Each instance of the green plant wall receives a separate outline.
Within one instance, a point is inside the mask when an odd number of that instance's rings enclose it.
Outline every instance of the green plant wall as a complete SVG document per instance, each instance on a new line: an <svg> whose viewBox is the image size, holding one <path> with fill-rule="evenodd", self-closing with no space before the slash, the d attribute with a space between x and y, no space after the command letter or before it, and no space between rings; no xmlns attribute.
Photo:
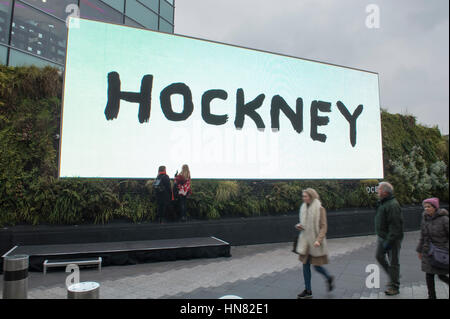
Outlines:
<svg viewBox="0 0 450 319"><path fill-rule="evenodd" d="M139 180L92 179L57 179L57 168L61 107L62 77L56 68L8 67L0 66L0 226L20 224L64 224L105 223L117 221L142 222L154 222L156 207L152 192L151 181ZM374 207L377 196L368 193L367 188L376 185L379 181L306 180L296 181L228 181L194 180L192 184L193 194L188 201L188 212L191 217L201 219L217 219L227 217L248 217L275 214L284 214L297 211L301 203L301 192L304 188L313 187L319 192L324 206L330 211L347 208ZM437 196L448 203L448 157L449 149L448 136L443 137L437 128L428 128L417 124L415 117L389 113L382 111L382 125L385 178L393 183L397 197L403 205L415 204L429 196Z"/></svg>

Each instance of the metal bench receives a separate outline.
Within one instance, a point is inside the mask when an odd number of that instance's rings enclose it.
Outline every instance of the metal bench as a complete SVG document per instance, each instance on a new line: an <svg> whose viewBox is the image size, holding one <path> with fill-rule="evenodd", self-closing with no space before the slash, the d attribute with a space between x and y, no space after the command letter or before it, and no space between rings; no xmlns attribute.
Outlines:
<svg viewBox="0 0 450 319"><path fill-rule="evenodd" d="M71 264L75 264L79 266L84 265L98 265L98 270L101 271L102 257L97 257L99 258L90 258L66 260L45 260L43 264L43 271L44 275L46 274L47 270L47 268L52 267L61 267L66 266Z"/></svg>

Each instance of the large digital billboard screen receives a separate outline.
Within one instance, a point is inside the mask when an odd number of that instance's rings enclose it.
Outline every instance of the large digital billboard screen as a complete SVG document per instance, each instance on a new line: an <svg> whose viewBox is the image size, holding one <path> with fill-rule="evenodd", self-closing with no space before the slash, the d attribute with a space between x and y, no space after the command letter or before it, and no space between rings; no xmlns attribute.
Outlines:
<svg viewBox="0 0 450 319"><path fill-rule="evenodd" d="M64 86L59 171L59 177L108 178L154 178L160 165L165 165L170 176L184 164L188 164L194 178L217 179L352 179L383 178L382 147L378 79L377 73L182 36L82 19L72 18L68 34Z"/></svg>

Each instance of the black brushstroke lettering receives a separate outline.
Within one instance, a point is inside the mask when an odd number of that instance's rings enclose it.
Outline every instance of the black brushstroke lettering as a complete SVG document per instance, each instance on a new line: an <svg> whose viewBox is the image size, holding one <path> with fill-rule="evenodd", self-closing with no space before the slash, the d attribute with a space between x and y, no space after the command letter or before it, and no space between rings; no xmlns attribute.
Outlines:
<svg viewBox="0 0 450 319"><path fill-rule="evenodd" d="M331 103L327 102L319 101L313 101L311 105L311 111L310 109L311 119L311 138L315 141L326 142L327 136L324 134L318 134L318 126L326 126L329 122L329 117L325 116L319 116L317 111L326 112L331 112Z"/></svg>
<svg viewBox="0 0 450 319"><path fill-rule="evenodd" d="M116 72L110 72L108 75L108 98L106 107L104 112L107 120L117 119L120 107L120 100L123 100L134 103L139 103L139 107L138 118L140 123L148 122L150 117L151 105L151 96L153 81L153 75L146 75L142 78L140 91L139 93L131 92L125 92L121 91L121 83L119 74Z"/></svg>
<svg viewBox="0 0 450 319"><path fill-rule="evenodd" d="M357 134L356 121L360 114L362 113L363 109L363 105L359 105L354 112L353 115L349 112L345 105L340 101L337 101L337 106L340 111L349 123L350 127L350 140L352 147L355 147Z"/></svg>
<svg viewBox="0 0 450 319"><path fill-rule="evenodd" d="M297 98L296 103L296 112L293 111L286 102L280 95L276 95L272 97L270 116L271 114L271 125L272 129L276 129L279 130L280 128L279 118L280 114L280 109L287 116L291 123L293 128L297 133L301 133L303 130L303 101L301 98Z"/></svg>
<svg viewBox="0 0 450 319"><path fill-rule="evenodd" d="M164 114L167 119L173 121L182 121L187 119L192 113L194 108L192 98L192 94L189 87L183 83L173 83L162 90L160 96L161 107ZM179 113L174 112L172 107L171 98L172 94L179 94L183 96L184 103L183 108L183 112Z"/></svg>
<svg viewBox="0 0 450 319"><path fill-rule="evenodd" d="M245 115L249 116L256 124L258 129L264 129L265 126L261 117L255 110L260 107L264 101L265 95L263 94L258 95L255 99L248 103L244 103L245 100L243 88L239 88L237 91L236 106L236 116L234 124L237 129L241 129L243 127Z"/></svg>
<svg viewBox="0 0 450 319"><path fill-rule="evenodd" d="M203 94L201 103L202 107L202 112L201 114L204 121L209 124L214 125L221 125L225 124L228 120L228 115L219 115L211 114L211 101L216 98L223 99L221 100L226 100L228 96L227 92L223 90L217 89L213 89L207 91Z"/></svg>

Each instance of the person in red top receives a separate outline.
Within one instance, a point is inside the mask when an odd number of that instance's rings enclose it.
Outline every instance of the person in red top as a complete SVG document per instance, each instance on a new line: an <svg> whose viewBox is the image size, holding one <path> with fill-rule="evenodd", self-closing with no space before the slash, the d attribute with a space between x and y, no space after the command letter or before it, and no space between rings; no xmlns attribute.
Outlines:
<svg viewBox="0 0 450 319"><path fill-rule="evenodd" d="M186 198L192 194L191 185L191 177L188 165L182 165L182 170L180 174L176 174L175 179L178 197L180 205L181 215L181 221L187 221L186 208Z"/></svg>

